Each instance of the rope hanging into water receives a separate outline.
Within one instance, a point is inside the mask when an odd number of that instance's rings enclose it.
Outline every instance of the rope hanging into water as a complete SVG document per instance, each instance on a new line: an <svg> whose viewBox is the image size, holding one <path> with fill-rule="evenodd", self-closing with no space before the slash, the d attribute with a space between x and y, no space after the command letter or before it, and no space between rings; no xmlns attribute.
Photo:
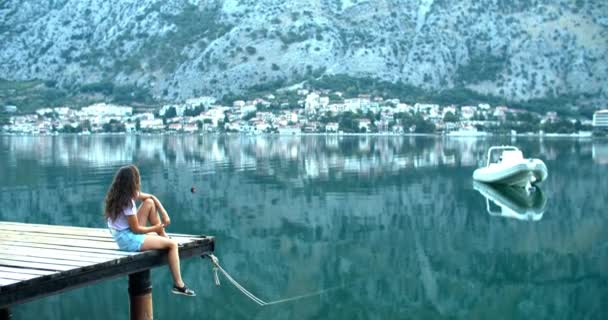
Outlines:
<svg viewBox="0 0 608 320"><path fill-rule="evenodd" d="M267 302L257 297L252 293L246 289L241 285L224 270L219 263L219 259L212 254L206 254L210 259L213 265L214 279L216 286L220 286L220 279L219 281L218 271L220 271L226 278L231 283L240 291L249 298L257 304L261 306L266 306L288 302L297 300L321 294L342 287L342 286L333 287L328 289L319 290L319 291L308 294L296 296L290 298L277 300L269 302Z"/></svg>

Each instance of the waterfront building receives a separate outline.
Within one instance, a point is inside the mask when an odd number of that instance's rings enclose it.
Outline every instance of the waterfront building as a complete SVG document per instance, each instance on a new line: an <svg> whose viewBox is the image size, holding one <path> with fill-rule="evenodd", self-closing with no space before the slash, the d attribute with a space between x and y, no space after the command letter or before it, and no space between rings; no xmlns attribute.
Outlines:
<svg viewBox="0 0 608 320"><path fill-rule="evenodd" d="M593 120L593 127L596 128L601 128L608 129L608 109L602 109L604 110L599 110L594 113Z"/></svg>
<svg viewBox="0 0 608 320"><path fill-rule="evenodd" d="M330 122L326 124L325 129L326 132L338 132L339 128L339 124L335 122Z"/></svg>
<svg viewBox="0 0 608 320"><path fill-rule="evenodd" d="M474 117L477 110L477 108L473 106L463 106L461 109L461 115L463 119L468 120L472 119Z"/></svg>
<svg viewBox="0 0 608 320"><path fill-rule="evenodd" d="M142 119L140 122L140 126L142 129L153 130L162 130L166 127L163 123L162 119Z"/></svg>
<svg viewBox="0 0 608 320"><path fill-rule="evenodd" d="M300 127L296 125L291 125L293 126L279 127L278 129L278 133L282 135L297 135L302 133L300 132L302 132Z"/></svg>
<svg viewBox="0 0 608 320"><path fill-rule="evenodd" d="M360 131L365 132L369 132L370 130L371 122L369 119L363 118L362 119L358 119L358 127Z"/></svg>
<svg viewBox="0 0 608 320"><path fill-rule="evenodd" d="M557 122L558 118L557 112L553 111L548 111L550 112L547 112L545 117L541 120L541 123L547 123L545 122L553 123Z"/></svg>
<svg viewBox="0 0 608 320"><path fill-rule="evenodd" d="M125 131L128 132L135 132L136 130L136 124L132 122L127 122L123 124L125 125Z"/></svg>
<svg viewBox="0 0 608 320"><path fill-rule="evenodd" d="M181 131L182 129L182 124L180 123L172 123L168 125L168 129L174 131Z"/></svg>
<svg viewBox="0 0 608 320"><path fill-rule="evenodd" d="M198 125L195 123L188 123L183 125L183 131L186 132L195 132L199 130Z"/></svg>

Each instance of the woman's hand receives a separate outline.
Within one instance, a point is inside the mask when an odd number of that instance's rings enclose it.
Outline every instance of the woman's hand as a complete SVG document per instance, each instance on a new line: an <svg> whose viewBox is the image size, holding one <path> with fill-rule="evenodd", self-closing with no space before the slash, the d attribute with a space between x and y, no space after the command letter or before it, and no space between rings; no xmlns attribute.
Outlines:
<svg viewBox="0 0 608 320"><path fill-rule="evenodd" d="M163 232L164 230L165 224L161 223L160 223L158 224L157 224L153 226L154 230L153 232L159 233L159 234Z"/></svg>

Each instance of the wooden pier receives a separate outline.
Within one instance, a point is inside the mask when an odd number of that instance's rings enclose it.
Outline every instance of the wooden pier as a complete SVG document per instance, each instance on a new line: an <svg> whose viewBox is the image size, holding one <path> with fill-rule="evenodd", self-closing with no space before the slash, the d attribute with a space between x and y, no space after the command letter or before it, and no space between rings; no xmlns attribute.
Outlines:
<svg viewBox="0 0 608 320"><path fill-rule="evenodd" d="M150 293L149 280L149 269L166 264L167 260L165 251L156 250L143 252L121 252L107 229L5 222L0 222L0 319L9 317L9 307L14 305L121 276L130 275L129 280L131 297ZM214 250L214 237L177 234L168 234L180 244L179 253L181 259L201 256Z"/></svg>

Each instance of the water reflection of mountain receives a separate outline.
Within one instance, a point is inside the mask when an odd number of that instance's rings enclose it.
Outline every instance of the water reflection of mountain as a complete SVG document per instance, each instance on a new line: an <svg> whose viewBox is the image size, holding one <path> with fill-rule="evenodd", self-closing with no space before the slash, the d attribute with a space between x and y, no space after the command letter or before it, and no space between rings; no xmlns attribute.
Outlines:
<svg viewBox="0 0 608 320"><path fill-rule="evenodd" d="M204 308L184 311L182 304L168 304L158 308L160 319L179 313L225 319L344 319L455 318L599 318L607 312L602 300L608 293L607 221L603 197L598 197L588 190L605 190L606 167L591 165L590 147L568 142L540 147L536 142L522 145L526 154L542 149L556 156L547 162L553 172L542 188L551 198L542 221L532 224L490 217L470 183L473 165L462 165L463 153L471 153L474 160L485 155L486 146L467 140L465 144L432 139L374 139L310 137L298 138L162 137L132 142L131 160L141 165L144 189L158 195L173 215L173 229L186 233L208 233L218 236L217 253L225 267L247 287L267 301L343 285L341 289L295 303L259 309L226 284L219 289L214 288L207 263L201 270L201 261L185 263L185 273L204 300ZM88 163L75 154L83 150L66 148L66 157L51 156L46 160L38 160L39 148L52 154L56 151L38 145L17 147L11 142L3 139L0 159L8 159L10 170L0 186L0 219L61 224L103 226L96 212L100 212L102 196L118 162ZM311 163L332 163L330 159L378 159L374 166L351 173L327 165L327 175L307 175ZM453 165L438 161L436 165L385 170L383 164L391 167L390 155L413 159L442 159L436 154L445 154L455 159ZM107 285L101 293L90 290L77 301L85 305L101 299L100 305L125 304L112 293L117 288ZM120 147L129 138L119 137L115 150L129 157ZM188 192L193 183L197 186L197 194ZM155 293L156 299L163 302L162 293ZM103 311L90 316L105 318Z"/></svg>

